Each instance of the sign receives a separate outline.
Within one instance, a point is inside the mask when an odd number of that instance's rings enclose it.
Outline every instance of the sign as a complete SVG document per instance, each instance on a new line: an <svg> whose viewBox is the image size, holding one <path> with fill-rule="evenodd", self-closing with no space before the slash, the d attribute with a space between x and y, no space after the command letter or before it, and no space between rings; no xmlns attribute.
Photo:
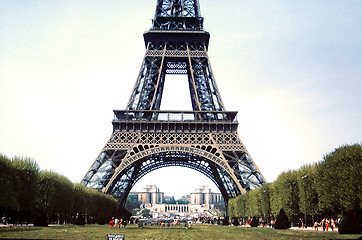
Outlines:
<svg viewBox="0 0 362 240"><path fill-rule="evenodd" d="M125 240L125 236L124 234L120 235L116 234L107 234L107 240Z"/></svg>

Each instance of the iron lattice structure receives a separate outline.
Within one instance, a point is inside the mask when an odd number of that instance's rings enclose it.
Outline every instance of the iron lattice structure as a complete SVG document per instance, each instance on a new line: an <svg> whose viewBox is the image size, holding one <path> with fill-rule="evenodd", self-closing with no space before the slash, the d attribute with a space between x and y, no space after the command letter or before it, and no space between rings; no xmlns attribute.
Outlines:
<svg viewBox="0 0 362 240"><path fill-rule="evenodd" d="M228 199L244 193L248 190L259 187L266 182L264 178L241 141L237 132L238 122L236 116L238 112L226 111L222 101L213 75L208 56L209 33L203 30L203 17L201 17L198 0L158 0L152 28L144 33L146 52L139 74L127 106L126 110L114 110L113 131L112 135L103 149L82 180L83 185L113 194L123 205L131 189L138 180L148 173L157 169L169 166L178 166L187 167L198 171L210 178L220 190L226 203ZM160 111L162 96L166 74L187 74L193 111Z"/></svg>

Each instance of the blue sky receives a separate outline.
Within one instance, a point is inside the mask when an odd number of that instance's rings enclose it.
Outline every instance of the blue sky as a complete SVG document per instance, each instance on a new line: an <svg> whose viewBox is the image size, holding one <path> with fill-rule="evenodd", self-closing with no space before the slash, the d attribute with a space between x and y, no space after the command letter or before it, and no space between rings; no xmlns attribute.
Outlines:
<svg viewBox="0 0 362 240"><path fill-rule="evenodd" d="M200 0L202 14L205 18L204 27L211 35L209 55L216 81L227 110L238 110L239 135L254 160L268 181L274 181L282 171L298 168L304 164L320 161L324 155L340 145L361 142L362 138L362 14L362 2L351 0L288 1L284 0L226 1ZM0 153L10 156L16 155L33 157L42 168L55 171L66 176L75 182L80 181L112 133L113 109L124 109L126 105L137 77L145 51L142 34L150 27L156 4L156 0L125 1L121 0L95 1L0 0ZM147 183L157 184L165 194L182 195L192 191L200 184L212 184L203 175L181 168L165 168L148 174L134 187L140 189ZM166 109L190 109L189 98L185 92L175 90L184 89L185 79L169 77L166 83L162 107ZM182 176L189 176L187 182L183 181L175 192L175 185ZM174 179L173 185L164 179Z"/></svg>

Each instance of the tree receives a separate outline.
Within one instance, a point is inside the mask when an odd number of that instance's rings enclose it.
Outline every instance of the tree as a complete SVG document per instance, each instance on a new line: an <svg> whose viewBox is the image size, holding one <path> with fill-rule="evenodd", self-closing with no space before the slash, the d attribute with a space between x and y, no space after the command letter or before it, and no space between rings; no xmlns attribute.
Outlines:
<svg viewBox="0 0 362 240"><path fill-rule="evenodd" d="M247 207L247 212L249 216L260 216L262 215L261 206L261 188L257 188L247 193L247 198L248 200L246 205Z"/></svg>
<svg viewBox="0 0 362 240"><path fill-rule="evenodd" d="M116 214L119 203L113 196L102 193L94 189L87 188L80 184L73 184L70 180L63 176L53 172L45 171L40 172L37 163L31 159L15 157L11 160L0 154L0 212L1 216L5 213L7 217L10 217L18 222L23 221L29 222L35 215L35 225L47 225L49 221L60 223L65 223L67 218L77 224L85 224L87 215L87 222L94 223L96 218L98 222L105 223L105 219L115 215Z"/></svg>
<svg viewBox="0 0 362 240"><path fill-rule="evenodd" d="M246 216L268 216L270 213L276 216L280 208L292 219L303 213L316 217L322 213L327 216L336 216L341 211L358 217L362 207L362 144L354 144L340 147L330 153L325 155L322 162L312 165L303 166L299 170L283 172L273 183L264 185L260 188L249 191L245 194L230 200L228 204L230 216L235 217Z"/></svg>
<svg viewBox="0 0 362 240"><path fill-rule="evenodd" d="M164 202L166 204L176 204L176 200L175 200L174 196L172 196L168 199L165 199Z"/></svg>
<svg viewBox="0 0 362 240"><path fill-rule="evenodd" d="M299 191L299 208L301 212L311 215L315 217L320 213L319 203L319 199L317 189L317 176L316 165L304 165L299 171L298 181Z"/></svg>
<svg viewBox="0 0 362 240"><path fill-rule="evenodd" d="M336 210L341 209L345 211L353 211L355 212L362 208L362 144L355 144L350 146L346 145L334 150L335 151L324 156L324 161L317 166L318 186L318 191L320 202L320 207L324 209L329 209Z"/></svg>
<svg viewBox="0 0 362 240"><path fill-rule="evenodd" d="M87 204L87 194L86 189L83 185L79 184L74 184L73 191L74 196L73 201L74 199L73 206L72 214L73 222L77 225L84 225L85 223L85 215Z"/></svg>
<svg viewBox="0 0 362 240"><path fill-rule="evenodd" d="M274 183L270 186L271 192L271 202L272 212L275 214L279 209L283 208L288 216L297 215L299 212L299 196L298 177L299 175L297 171L288 171L281 174Z"/></svg>
<svg viewBox="0 0 362 240"><path fill-rule="evenodd" d="M271 211L272 215L276 216L279 212L282 207L282 200L280 192L283 189L280 189L280 186L275 183L276 181L272 183L269 189L270 193L270 203Z"/></svg>
<svg viewBox="0 0 362 240"><path fill-rule="evenodd" d="M246 213L246 197L248 196L244 195L239 195L236 199L236 207L235 205L236 215L237 217L241 217L245 218L247 216Z"/></svg>
<svg viewBox="0 0 362 240"><path fill-rule="evenodd" d="M47 226L48 224L48 216L50 208L53 208L54 201L55 195L54 197L55 189L54 182L51 176L50 177L51 173L45 172L41 172L39 175L39 181L37 187L37 195L36 207L38 211L35 223L36 226Z"/></svg>
<svg viewBox="0 0 362 240"><path fill-rule="evenodd" d="M231 218L239 216L237 215L237 211L236 209L238 206L236 200L237 202L237 198L232 198L234 199L229 199L228 204L228 214Z"/></svg>
<svg viewBox="0 0 362 240"><path fill-rule="evenodd" d="M125 206L125 208L132 212L133 215L135 215L137 211L136 209L139 208L142 203L143 202L138 201L138 195L134 194L129 194L131 195L128 195Z"/></svg>
<svg viewBox="0 0 362 240"><path fill-rule="evenodd" d="M16 211L17 209L17 196L14 183L15 174L15 170L11 165L11 160L6 157L0 154L0 209L0 213L2 217L4 213L8 211Z"/></svg>
<svg viewBox="0 0 362 240"><path fill-rule="evenodd" d="M13 181L17 207L17 214L16 218L18 222L23 221L30 222L31 215L34 208L36 198L36 194L35 194L38 182L39 167L35 161L29 158L22 158L16 157L11 160L11 165L14 169Z"/></svg>
<svg viewBox="0 0 362 240"><path fill-rule="evenodd" d="M142 216L148 218L146 217L150 217L150 210L148 209L143 209L142 212Z"/></svg>
<svg viewBox="0 0 362 240"><path fill-rule="evenodd" d="M86 209L85 211L88 217L87 219L87 223L93 223L97 222L99 224L104 224L106 221L106 219L110 219L114 216L118 214L117 209L118 205L119 207L119 202L112 196L111 195L100 192L94 189L86 188L87 194Z"/></svg>
<svg viewBox="0 0 362 240"><path fill-rule="evenodd" d="M54 214L55 212L58 216L58 223L61 223L59 224L70 222L70 217L72 209L72 205L73 203L72 201L74 194L73 184L69 179L64 176L56 174L55 176L57 184L56 186L58 190L56 191Z"/></svg>
<svg viewBox="0 0 362 240"><path fill-rule="evenodd" d="M37 199L36 206L38 213L36 225L40 225L45 226L48 224L49 217L56 217L56 220L59 224L60 220L60 215L63 215L62 222L64 222L64 216L68 213L70 213L73 193L73 184L66 178L56 173L47 171L43 171L39 173L39 178L37 188Z"/></svg>
<svg viewBox="0 0 362 240"><path fill-rule="evenodd" d="M266 184L261 187L260 196L261 194L261 212L264 217L269 218L270 216L271 211L270 204L270 183Z"/></svg>

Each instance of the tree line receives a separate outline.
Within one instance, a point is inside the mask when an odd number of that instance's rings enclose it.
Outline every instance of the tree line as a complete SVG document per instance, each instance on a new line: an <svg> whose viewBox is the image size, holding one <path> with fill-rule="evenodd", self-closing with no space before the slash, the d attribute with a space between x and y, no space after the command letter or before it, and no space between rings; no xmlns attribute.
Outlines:
<svg viewBox="0 0 362 240"><path fill-rule="evenodd" d="M5 156L0 154L0 217L2 222L11 223L33 223L36 225L46 225L50 223L66 224L68 223L81 225L87 223L96 223L103 224L114 215L117 210L119 203L113 196L105 194L93 189L87 188L82 185L77 183L73 183L65 177L56 173L49 171L40 171L38 164L33 160L29 158L25 158L15 157L11 159Z"/></svg>
<svg viewBox="0 0 362 240"><path fill-rule="evenodd" d="M250 191L245 194L229 200L228 205L228 212L230 217L244 219L254 217L262 218L266 221L274 220L282 208L288 216L293 225L297 224L298 220L306 218L308 225L312 225L313 221L319 221L324 218L336 218L341 217L346 213L353 214L361 220L362 198L362 144L355 144L353 145L345 145L324 156L322 161L314 164L306 165L297 170L292 170L284 172L278 176L276 180L261 187Z"/></svg>

